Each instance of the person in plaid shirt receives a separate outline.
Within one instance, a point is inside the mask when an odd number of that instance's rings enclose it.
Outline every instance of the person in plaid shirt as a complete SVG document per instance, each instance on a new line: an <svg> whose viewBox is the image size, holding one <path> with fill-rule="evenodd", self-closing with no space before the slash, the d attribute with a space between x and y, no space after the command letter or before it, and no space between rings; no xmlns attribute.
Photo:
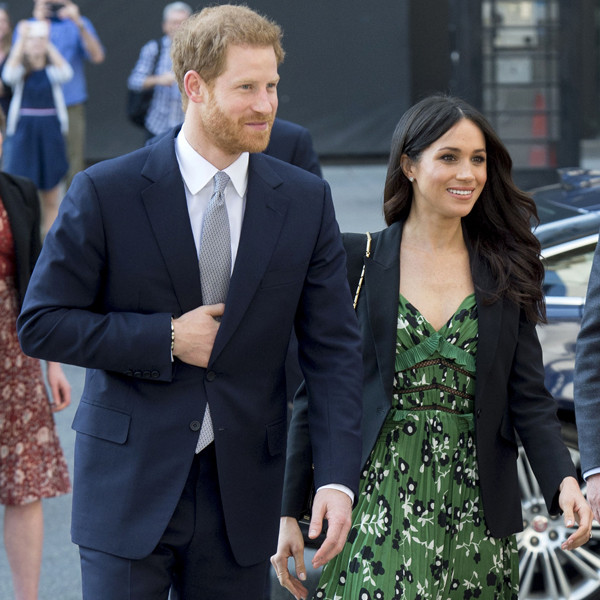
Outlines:
<svg viewBox="0 0 600 600"><path fill-rule="evenodd" d="M163 133L183 121L184 116L181 105L181 96L173 73L170 53L172 37L181 24L192 12L191 6L183 2L173 2L164 7L162 28L164 35L160 40L151 40L142 47L138 60L128 79L128 88L137 91L150 88L154 89L153 98L147 113L145 123L149 138Z"/></svg>

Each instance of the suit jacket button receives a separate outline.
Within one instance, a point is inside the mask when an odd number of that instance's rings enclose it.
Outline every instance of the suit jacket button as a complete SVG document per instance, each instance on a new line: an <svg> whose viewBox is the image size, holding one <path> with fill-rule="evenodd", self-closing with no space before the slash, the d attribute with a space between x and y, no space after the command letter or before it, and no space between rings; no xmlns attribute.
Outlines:
<svg viewBox="0 0 600 600"><path fill-rule="evenodd" d="M190 424L189 426L191 430L195 432L200 430L201 428L201 422L197 420L193 420Z"/></svg>
<svg viewBox="0 0 600 600"><path fill-rule="evenodd" d="M144 371L143 372L143 377L146 378L150 378L151 374L150 371L146 370Z"/></svg>
<svg viewBox="0 0 600 600"><path fill-rule="evenodd" d="M142 372L138 370L137 370L135 371L134 371L133 375L135 376L133 377L138 377L138 378L142 376Z"/></svg>
<svg viewBox="0 0 600 600"><path fill-rule="evenodd" d="M216 373L213 371L208 371L206 374L206 379L210 382L214 381L216 377Z"/></svg>
<svg viewBox="0 0 600 600"><path fill-rule="evenodd" d="M130 377L133 376L133 372L131 369L127 371L126 370L125 375Z"/></svg>
<svg viewBox="0 0 600 600"><path fill-rule="evenodd" d="M158 378L160 376L160 372L157 370L153 370L151 373L151 377L154 378Z"/></svg>
<svg viewBox="0 0 600 600"><path fill-rule="evenodd" d="M479 418L481 414L481 409L477 409L476 414L477 418Z"/></svg>

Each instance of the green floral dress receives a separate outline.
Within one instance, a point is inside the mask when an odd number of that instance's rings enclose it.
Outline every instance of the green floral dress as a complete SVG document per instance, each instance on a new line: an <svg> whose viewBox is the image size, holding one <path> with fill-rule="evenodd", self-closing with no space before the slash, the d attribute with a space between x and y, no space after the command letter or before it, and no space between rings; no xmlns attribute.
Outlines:
<svg viewBox="0 0 600 600"><path fill-rule="evenodd" d="M324 568L319 585L313 597L319 600L465 600L474 598L512 600L518 598L518 555L515 536L500 539L492 537L486 527L480 497L474 432L473 411L478 320L474 295L469 295L446 324L437 333L413 305L400 295L393 405L362 473L358 502L353 514L353 525L343 551Z"/></svg>

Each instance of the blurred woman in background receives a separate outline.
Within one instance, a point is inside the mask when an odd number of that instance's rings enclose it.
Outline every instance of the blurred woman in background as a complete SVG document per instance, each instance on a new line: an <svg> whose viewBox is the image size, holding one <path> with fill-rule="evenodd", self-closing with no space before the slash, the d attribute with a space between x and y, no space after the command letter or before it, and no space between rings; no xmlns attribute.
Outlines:
<svg viewBox="0 0 600 600"><path fill-rule="evenodd" d="M49 24L45 21L21 21L18 26L19 36L10 53L2 72L2 79L14 88L7 119L7 135L10 145L5 157L4 170L9 173L26 177L32 180L40 192L42 203L42 231L44 236L57 216L59 201L59 185L68 170L65 136L68 130L68 116L61 85L73 77L73 70L49 39Z"/></svg>

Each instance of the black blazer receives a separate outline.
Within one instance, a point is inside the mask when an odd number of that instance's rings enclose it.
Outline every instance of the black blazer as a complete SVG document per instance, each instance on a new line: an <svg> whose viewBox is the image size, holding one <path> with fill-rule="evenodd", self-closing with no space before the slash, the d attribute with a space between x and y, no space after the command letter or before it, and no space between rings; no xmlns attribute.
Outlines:
<svg viewBox="0 0 600 600"><path fill-rule="evenodd" d="M21 305L32 271L41 249L40 224L40 206L37 191L34 183L28 179L0 172L0 197L7 212L14 241L16 264L16 283L19 306Z"/></svg>
<svg viewBox="0 0 600 600"><path fill-rule="evenodd" d="M485 303L486 290L490 288L491 276L484 264L471 252L471 262L479 319L479 340L476 361L475 426L480 483L486 523L494 537L503 537L522 529L522 521L517 473L518 433L539 483L549 510L553 515L559 511L557 500L559 484L564 477L575 474L575 469L562 439L554 401L545 387L542 353L535 328L515 304L506 299ZM361 465L367 460L391 405L395 355L397 313L399 297L399 252L403 223L399 222L373 235L370 258L364 258L365 276L357 308L363 341L364 378L362 432L363 448ZM306 510L302 503L310 492L311 449L308 442L307 397L301 390L295 400L289 440L282 514L298 517ZM348 255L348 269L355 280L365 253L365 234L345 234L344 244Z"/></svg>

